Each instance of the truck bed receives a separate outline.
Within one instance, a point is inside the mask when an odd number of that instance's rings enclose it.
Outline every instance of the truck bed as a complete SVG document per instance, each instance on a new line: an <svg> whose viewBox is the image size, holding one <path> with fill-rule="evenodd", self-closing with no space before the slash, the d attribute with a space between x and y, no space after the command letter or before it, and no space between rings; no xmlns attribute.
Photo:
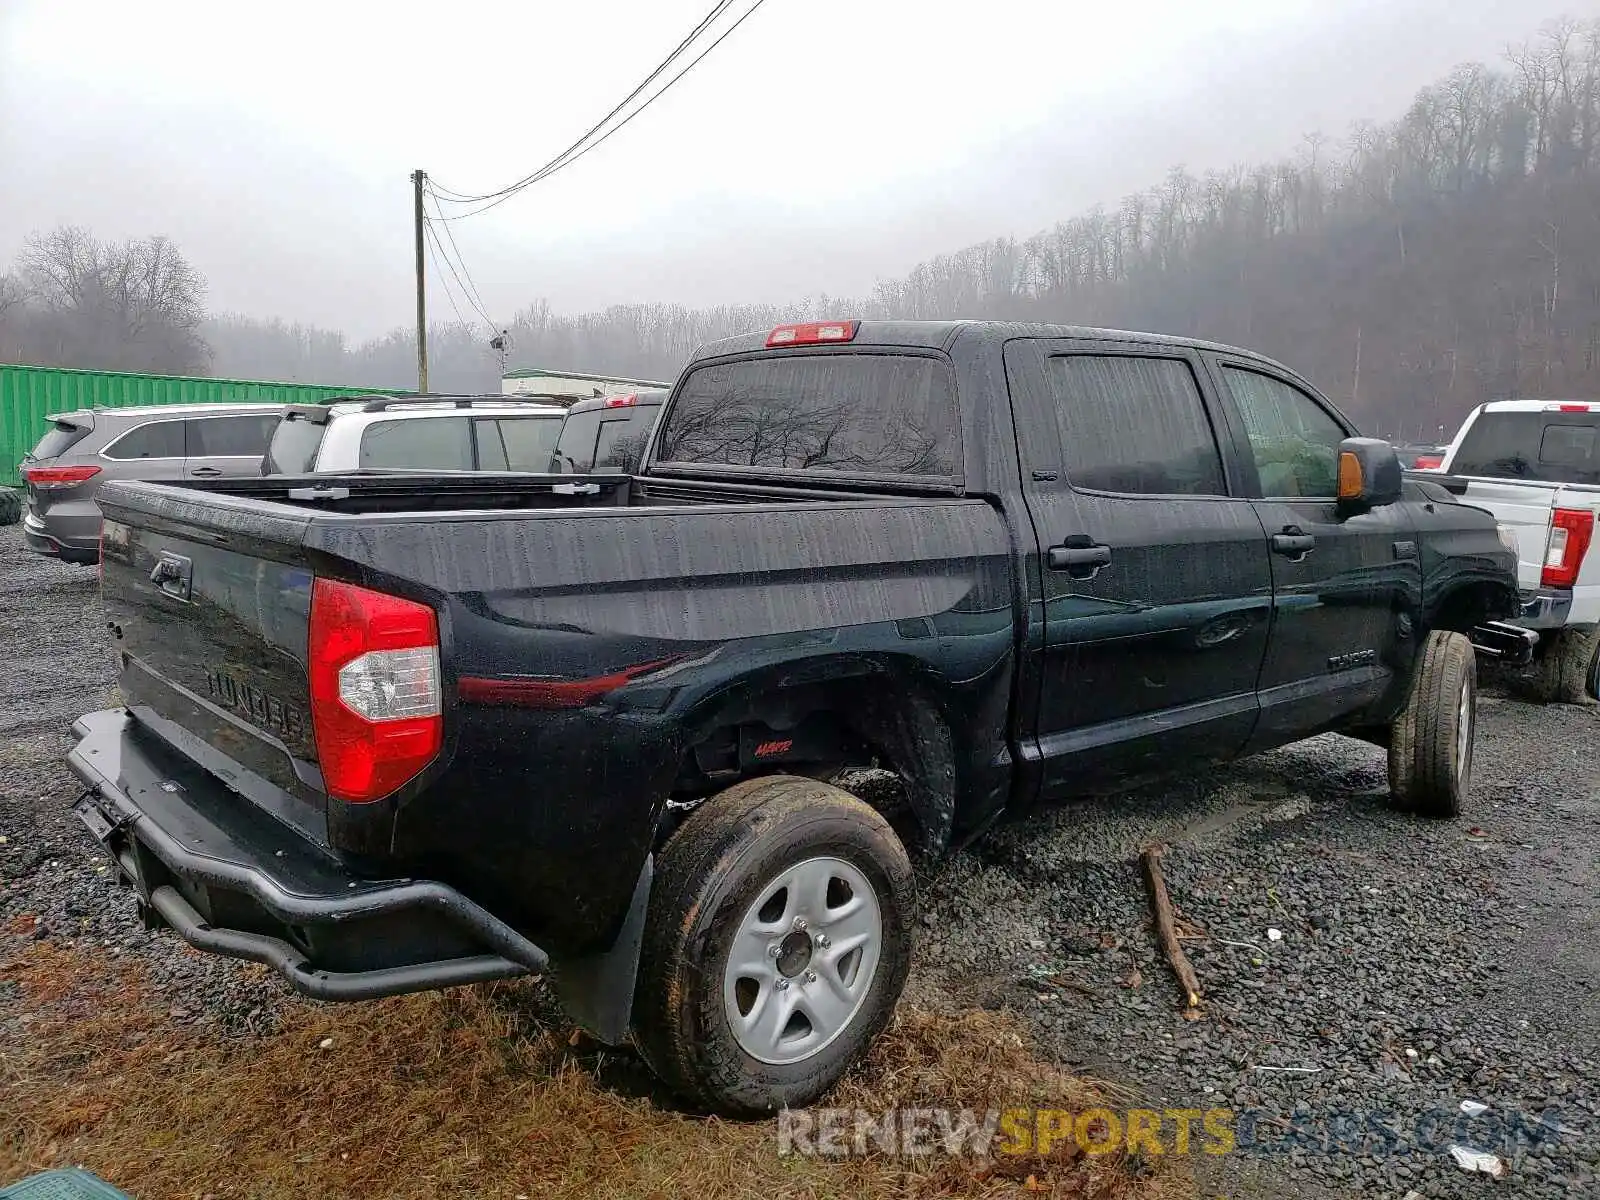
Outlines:
<svg viewBox="0 0 1600 1200"><path fill-rule="evenodd" d="M208 500L232 497L318 512L356 514L447 511L452 509L493 510L627 505L630 479L627 475L566 476L489 473L412 473L365 471L336 475L192 480L168 490L180 493L198 493ZM178 502L185 497L172 496L170 502Z"/></svg>
<svg viewBox="0 0 1600 1200"><path fill-rule="evenodd" d="M363 471L334 475L196 480L167 486L178 491L200 493L208 499L234 497L318 512L352 514L434 513L450 511L521 510L690 504L732 504L763 500L835 500L888 495L954 495L957 490L946 487L898 487L892 491L869 487L799 487L661 476L646 481L623 474L562 475L482 472L421 474L414 472Z"/></svg>
<svg viewBox="0 0 1600 1200"><path fill-rule="evenodd" d="M1012 543L1002 515L986 500L652 481L647 494L626 476L385 477L370 475L209 483L201 488L122 482L104 489L103 591L128 707L140 727L208 767L236 796L350 863L441 880L554 947L595 945L614 935L649 851L657 816L683 766L686 715L739 680L769 669L793 678L879 677L897 662L947 682L960 727L998 727L988 713L1005 710L1018 619ZM332 579L421 602L438 614L445 731L439 759L408 789L374 804L331 803L320 775L311 714L307 633L315 583ZM988 744L970 751L989 773L997 753ZM998 776L981 788L997 804L1004 796ZM598 488L589 494L556 490L574 482Z"/></svg>

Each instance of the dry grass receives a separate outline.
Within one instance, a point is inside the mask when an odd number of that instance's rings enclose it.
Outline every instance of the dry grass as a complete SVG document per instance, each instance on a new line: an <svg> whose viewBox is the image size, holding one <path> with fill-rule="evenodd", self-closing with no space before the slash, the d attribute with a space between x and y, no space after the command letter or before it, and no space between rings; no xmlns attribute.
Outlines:
<svg viewBox="0 0 1600 1200"><path fill-rule="evenodd" d="M660 1197L983 1197L1017 1195L1150 1198L1189 1194L1182 1168L1154 1172L1113 1155L999 1161L874 1157L840 1160L777 1156L774 1122L736 1123L682 1113L649 1092L648 1078L628 1056L575 1051L536 984L504 984L348 1006L295 1005L278 1034L236 1042L172 1025L164 1006L146 995L139 967L0 934L0 993L21 998L21 1035L0 1048L0 1185L54 1165L82 1164L138 1198L309 1197ZM1032 1059L1012 1022L983 1013L948 1016L905 1010L864 1067L829 1103L877 1111L889 1106L1088 1106L1099 1093Z"/></svg>

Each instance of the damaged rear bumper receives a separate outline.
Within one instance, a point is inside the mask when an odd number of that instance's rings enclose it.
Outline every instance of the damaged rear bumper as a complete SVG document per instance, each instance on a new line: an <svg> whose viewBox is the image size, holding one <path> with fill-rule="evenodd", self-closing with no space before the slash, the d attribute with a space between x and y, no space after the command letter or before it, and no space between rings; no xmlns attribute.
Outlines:
<svg viewBox="0 0 1600 1200"><path fill-rule="evenodd" d="M542 972L550 965L546 951L456 890L440 882L409 879L376 880L354 873L334 856L272 818L140 727L125 709L86 715L73 725L78 741L68 758L71 768L89 790L74 812L106 847L145 908L197 949L267 964L304 995L323 1000L359 1000Z"/></svg>
<svg viewBox="0 0 1600 1200"><path fill-rule="evenodd" d="M1476 651L1482 656L1500 661L1510 666L1522 666L1530 662L1541 635L1537 631L1507 622L1496 621L1485 623L1473 628L1469 636Z"/></svg>

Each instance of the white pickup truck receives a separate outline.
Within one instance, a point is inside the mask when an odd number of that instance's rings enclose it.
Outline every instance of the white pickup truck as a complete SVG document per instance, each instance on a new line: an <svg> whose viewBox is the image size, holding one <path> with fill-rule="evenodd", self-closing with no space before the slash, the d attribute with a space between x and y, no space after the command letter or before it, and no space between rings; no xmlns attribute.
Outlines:
<svg viewBox="0 0 1600 1200"><path fill-rule="evenodd" d="M1489 511L1517 537L1522 611L1515 623L1541 635L1534 652L1536 684L1542 699L1573 703L1600 696L1600 548L1594 548L1600 503L1600 402L1509 400L1484 404L1470 414L1446 452L1438 471L1454 480L1464 500Z"/></svg>

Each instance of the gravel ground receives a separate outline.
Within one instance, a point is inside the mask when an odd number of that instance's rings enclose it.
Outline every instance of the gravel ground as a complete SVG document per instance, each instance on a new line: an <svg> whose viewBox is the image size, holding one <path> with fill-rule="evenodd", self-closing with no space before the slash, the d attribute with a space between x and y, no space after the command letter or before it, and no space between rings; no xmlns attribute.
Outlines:
<svg viewBox="0 0 1600 1200"><path fill-rule="evenodd" d="M1323 737L1201 777L1020 816L948 865L931 884L920 955L921 985L1027 1011L1043 1045L1075 1068L1121 1083L1154 1108L1232 1108L1241 1141L1255 1152L1205 1163L1218 1189L1278 1195L1475 1196L1492 1186L1514 1196L1600 1196L1600 1000L1596 996L1600 918L1600 709L1531 706L1488 695L1481 705L1474 802L1460 822L1431 823L1390 809L1383 753L1349 738ZM1203 1020L1181 1020L1182 994L1154 943L1137 855L1152 840L1171 845L1162 867L1174 902L1197 936L1184 944L1206 993ZM1500 1153L1510 1173L1501 1183L1465 1173L1448 1155L1455 1144ZM1459 1111L1463 1099L1490 1106L1475 1119Z"/></svg>
<svg viewBox="0 0 1600 1200"><path fill-rule="evenodd" d="M0 894L0 928L22 929L66 943L99 943L111 954L135 954L154 967L151 980L165 996L175 1020L217 1026L231 1033L270 1030L282 1005L293 1000L286 987L262 968L195 953L169 934L145 932L136 916L131 893L117 885L109 863L69 810L82 789L63 761L72 743L69 727L80 714L117 704L114 660L100 610L95 569L52 561L25 549L18 526L0 528L0 702ZM0 979L0 1041L15 1032L25 1015L7 1001L4 981Z"/></svg>
<svg viewBox="0 0 1600 1200"><path fill-rule="evenodd" d="M1233 1108L1243 1152L1200 1162L1206 1193L1271 1197L1508 1195L1600 1196L1600 820L1600 709L1526 706L1493 694L1480 709L1476 799L1463 821L1433 824L1390 811L1381 752L1348 739L1326 737L1215 772L1129 793L1023 814L938 868L925 885L925 913L912 996L1011 1007L1027 1014L1047 1052L1157 1108ZM64 941L92 941L150 964L175 1018L240 1036L269 1029L292 996L262 969L189 952L172 935L143 932L128 897L68 810L79 789L62 762L75 716L115 702L111 653L101 629L93 570L54 563L24 551L15 526L0 535L0 801L0 925ZM1151 840L1171 846L1163 866L1206 997L1202 1020L1182 1020L1178 990L1151 937L1137 854ZM1453 1143L1502 1154L1510 1175L1498 1182L1462 1171L1448 1156ZM22 1032L25 1019L0 985L0 1038ZM1483 1116L1463 1117L1461 1100L1489 1105Z"/></svg>

